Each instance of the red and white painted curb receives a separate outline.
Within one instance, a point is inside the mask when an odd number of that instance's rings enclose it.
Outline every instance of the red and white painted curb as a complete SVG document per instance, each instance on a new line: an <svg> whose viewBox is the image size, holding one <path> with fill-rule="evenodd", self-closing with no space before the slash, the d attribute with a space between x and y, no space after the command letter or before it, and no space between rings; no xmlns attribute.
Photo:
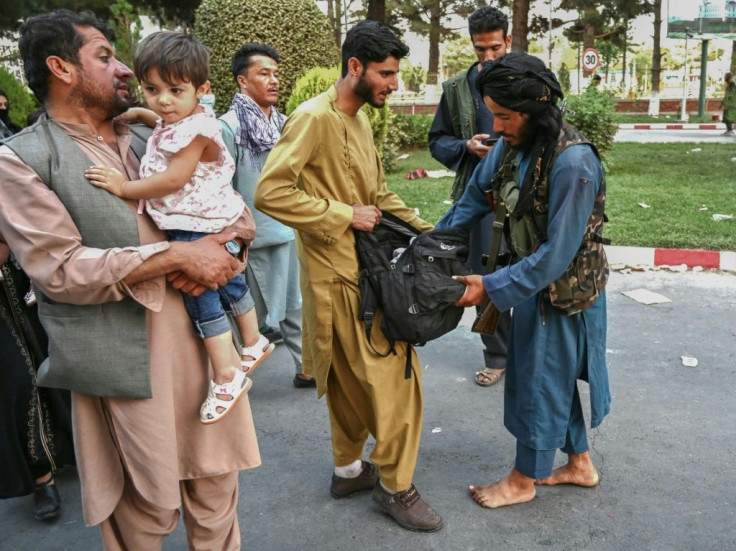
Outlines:
<svg viewBox="0 0 736 551"><path fill-rule="evenodd" d="M630 266L672 266L685 265L690 268L697 267L732 271L736 271L736 252L727 251L723 252L692 249L679 249L657 248L612 246L605 246L606 255L610 264L624 264Z"/></svg>
<svg viewBox="0 0 736 551"><path fill-rule="evenodd" d="M721 122L714 122L712 123L623 123L618 125L618 129L635 130L717 130L726 128Z"/></svg>

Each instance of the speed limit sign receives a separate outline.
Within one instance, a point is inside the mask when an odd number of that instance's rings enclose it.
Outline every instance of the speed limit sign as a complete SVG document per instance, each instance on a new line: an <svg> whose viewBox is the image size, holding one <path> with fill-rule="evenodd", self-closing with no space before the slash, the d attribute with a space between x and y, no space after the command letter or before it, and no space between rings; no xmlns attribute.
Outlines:
<svg viewBox="0 0 736 551"><path fill-rule="evenodd" d="M588 48L583 52L582 57L582 66L586 71L591 72L595 70L599 66L600 60L600 55L598 51L593 48Z"/></svg>

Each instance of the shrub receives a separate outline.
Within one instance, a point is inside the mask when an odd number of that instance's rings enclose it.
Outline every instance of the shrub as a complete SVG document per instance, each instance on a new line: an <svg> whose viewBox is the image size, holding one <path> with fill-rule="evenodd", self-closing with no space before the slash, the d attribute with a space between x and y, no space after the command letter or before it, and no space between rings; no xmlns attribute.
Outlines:
<svg viewBox="0 0 736 551"><path fill-rule="evenodd" d="M283 109L297 79L309 69L318 66L331 66L340 62L340 55L328 21L312 0L281 0L277 2L262 0L203 0L196 12L195 31L197 38L210 47L212 52L210 70L213 91L216 95L216 107L218 111L227 110L237 89L230 68L233 55L244 42L266 42L280 53L280 96L279 107Z"/></svg>
<svg viewBox="0 0 736 551"><path fill-rule="evenodd" d="M395 113L389 129L389 140L395 142L399 151L410 149L426 149L428 146L428 133L433 120L433 115L413 115L402 113Z"/></svg>
<svg viewBox="0 0 736 551"><path fill-rule="evenodd" d="M309 70L303 75L297 79L287 103L285 112L288 116L301 104L325 91L340 78L340 69L338 65L330 68L320 67L316 67Z"/></svg>
<svg viewBox="0 0 736 551"><path fill-rule="evenodd" d="M583 133L599 151L601 157L605 162L605 154L611 149L617 129L617 125L614 121L615 100L612 94L606 92L602 92L591 86L582 94L578 96L567 96L569 111L565 117L567 121Z"/></svg>
<svg viewBox="0 0 736 551"><path fill-rule="evenodd" d="M0 89L6 93L10 104L10 117L12 121L22 127L26 126L27 116L32 112L38 108L38 103L35 98L26 88L23 84L17 80L4 68L0 67Z"/></svg>
<svg viewBox="0 0 736 551"><path fill-rule="evenodd" d="M340 78L340 69L337 65L330 68L320 67L312 68L296 81L291 95L287 103L286 110L287 115L294 111L298 105L325 91ZM393 114L388 104L379 109L364 104L362 109L368 117L372 128L374 142L384 167L384 170L389 171L395 168L398 148L387 139L389 128Z"/></svg>

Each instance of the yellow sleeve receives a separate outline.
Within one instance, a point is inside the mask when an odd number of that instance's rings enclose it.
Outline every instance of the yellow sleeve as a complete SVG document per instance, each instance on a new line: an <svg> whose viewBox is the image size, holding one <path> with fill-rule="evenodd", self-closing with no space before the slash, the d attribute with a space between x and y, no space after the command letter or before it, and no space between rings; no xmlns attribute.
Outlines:
<svg viewBox="0 0 736 551"><path fill-rule="evenodd" d="M323 198L308 194L302 189L300 176L304 170L314 170L314 164L318 162L319 155L329 155L331 152L321 151L321 137L326 130L323 126L320 114L306 109L298 109L286 120L281 137L271 152L259 178L254 195L254 205L258 209L284 224L314 237L328 244L332 244L343 235L352 222L353 212L352 206L333 199Z"/></svg>

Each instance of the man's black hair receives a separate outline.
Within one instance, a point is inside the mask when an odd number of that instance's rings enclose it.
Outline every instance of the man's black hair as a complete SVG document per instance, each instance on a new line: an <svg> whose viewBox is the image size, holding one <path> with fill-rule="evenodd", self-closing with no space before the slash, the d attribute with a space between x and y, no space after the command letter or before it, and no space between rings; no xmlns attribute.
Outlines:
<svg viewBox="0 0 736 551"><path fill-rule="evenodd" d="M468 20L469 33L471 37L477 34L492 32L502 30L504 39L507 37L509 24L508 18L506 14L496 8L489 6L485 6L480 8L471 14Z"/></svg>
<svg viewBox="0 0 736 551"><path fill-rule="evenodd" d="M527 120L529 134L528 138L532 141L537 141L540 143L548 143L557 139L561 130L563 122L562 112L557 105L550 104L542 111L530 116ZM526 145L532 145L528 141Z"/></svg>
<svg viewBox="0 0 736 551"><path fill-rule="evenodd" d="M112 43L114 39L114 32L91 12L85 11L78 13L64 9L53 11L53 12L32 17L25 21L20 29L19 48L25 75L29 87L40 102L44 104L48 91L48 83L51 74L46 64L46 59L50 56L57 56L78 66L80 65L79 51L84 45L84 37L79 31L78 27L91 27L98 30Z"/></svg>
<svg viewBox="0 0 736 551"><path fill-rule="evenodd" d="M386 26L376 21L370 20L363 20L347 32L342 48L342 77L346 77L348 70L348 62L350 58L356 58L365 66L371 62L382 62L390 56L400 59L404 58L409 52L409 48Z"/></svg>
<svg viewBox="0 0 736 551"><path fill-rule="evenodd" d="M257 55L263 55L273 59L276 63L280 63L280 57L277 51L272 47L264 43L247 42L243 44L239 50L235 54L232 60L231 69L234 79L237 81L238 76L244 74L253 64L252 56Z"/></svg>

